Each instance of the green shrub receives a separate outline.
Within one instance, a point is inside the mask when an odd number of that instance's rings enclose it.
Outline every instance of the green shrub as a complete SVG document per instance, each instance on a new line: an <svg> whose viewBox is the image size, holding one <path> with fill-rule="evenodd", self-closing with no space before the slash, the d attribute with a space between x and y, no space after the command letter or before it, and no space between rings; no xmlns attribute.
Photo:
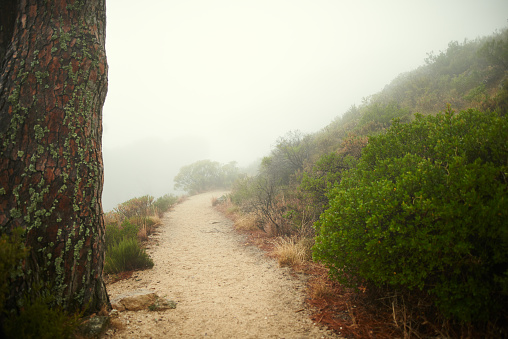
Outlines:
<svg viewBox="0 0 508 339"><path fill-rule="evenodd" d="M123 237L121 234L121 230L118 224L114 223L116 224L108 224L104 227L106 228L105 235L105 248L107 248L119 242Z"/></svg>
<svg viewBox="0 0 508 339"><path fill-rule="evenodd" d="M463 321L482 321L494 318L505 306L508 300L508 233L506 221L508 214L508 145L508 125L506 117L470 110L455 114L449 110L445 113L427 117L417 116L415 122L404 125L396 121L386 134L371 138L356 169L344 173L340 184L329 191L330 207L315 225L318 234L313 257L325 263L333 276L341 281L354 285L363 282L386 286L421 289L434 296L436 304L444 315Z"/></svg>
<svg viewBox="0 0 508 339"><path fill-rule="evenodd" d="M131 238L125 237L118 243L109 247L106 252L104 271L108 274L139 269L151 268L154 264L152 260L143 248L140 247L139 244L135 238Z"/></svg>
<svg viewBox="0 0 508 339"><path fill-rule="evenodd" d="M68 313L59 306L52 306L53 298L50 296L39 296L32 301L30 297L26 297L23 303L23 307L19 313L10 313L4 322L4 335L8 338L18 338L22 339L37 338L57 339L64 338L73 338L78 327L81 323L82 314L79 313L73 314Z"/></svg>
<svg viewBox="0 0 508 339"><path fill-rule="evenodd" d="M159 217L163 217L161 216L166 212L174 205L178 202L178 197L170 194L167 194L163 196L158 198L157 198L153 204L155 210Z"/></svg>
<svg viewBox="0 0 508 339"><path fill-rule="evenodd" d="M340 154L334 152L324 155L316 162L310 171L304 173L299 188L302 191L308 194L314 202L314 205L321 210L329 203L325 193L329 187L333 186L336 182L340 182L342 176L342 172L353 167L355 162L351 156L344 156L344 154Z"/></svg>
<svg viewBox="0 0 508 339"><path fill-rule="evenodd" d="M238 180L233 184L232 191L229 196L232 202L237 205L245 205L250 200L254 199L256 191L256 179L253 177L245 177Z"/></svg>
<svg viewBox="0 0 508 339"><path fill-rule="evenodd" d="M9 278L19 264L27 255L27 251L21 238L23 231L21 228L14 230L13 235L2 234L0 238L0 311L3 310L5 298L8 291Z"/></svg>
<svg viewBox="0 0 508 339"><path fill-rule="evenodd" d="M359 127L366 125L370 123L377 123L384 127L389 127L393 119L400 118L408 120L410 113L408 109L402 108L395 102L392 102L388 104L381 104L376 102L367 106L359 122Z"/></svg>
<svg viewBox="0 0 508 339"><path fill-rule="evenodd" d="M120 226L117 224L112 224L106 225L105 242L106 248L118 244L122 239L127 238L136 238L137 235L141 227L135 224L136 223L131 223L129 220L125 219Z"/></svg>
<svg viewBox="0 0 508 339"><path fill-rule="evenodd" d="M74 332L80 323L81 314L70 314L58 306L54 306L54 299L49 289L32 288L29 294L25 294L22 301L16 299L16 303L24 305L19 310L13 309L4 304L9 285L9 277L16 274L21 260L26 257L28 252L24 245L22 235L23 229L17 229L10 235L3 234L0 238L0 337L13 338L71 338Z"/></svg>

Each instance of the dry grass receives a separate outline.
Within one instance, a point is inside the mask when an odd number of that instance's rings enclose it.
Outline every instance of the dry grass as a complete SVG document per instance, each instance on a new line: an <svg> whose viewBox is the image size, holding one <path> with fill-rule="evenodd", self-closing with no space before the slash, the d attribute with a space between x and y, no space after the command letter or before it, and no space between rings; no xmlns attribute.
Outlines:
<svg viewBox="0 0 508 339"><path fill-rule="evenodd" d="M114 224L120 224L122 220L122 219L118 213L111 211L110 212L104 213L104 223L105 225Z"/></svg>
<svg viewBox="0 0 508 339"><path fill-rule="evenodd" d="M243 231L254 231L259 230L258 223L259 225L259 218L254 214L249 213L247 214L241 212L240 208L232 203L230 198L226 195L225 199L212 198L212 205L218 210L224 214L229 218L234 221L234 225L235 229Z"/></svg>
<svg viewBox="0 0 508 339"><path fill-rule="evenodd" d="M253 231L258 230L258 226L257 226L259 221L257 216L253 214L247 214L245 215L239 216L235 221L235 228L239 230L249 231Z"/></svg>
<svg viewBox="0 0 508 339"><path fill-rule="evenodd" d="M158 226L162 224L160 217L156 215L152 215L154 216L149 216L140 221L141 225L137 235L138 240L142 242L147 241L149 236L153 233Z"/></svg>
<svg viewBox="0 0 508 339"><path fill-rule="evenodd" d="M179 196L177 203L177 204L181 204L182 203L188 199L188 195L183 195Z"/></svg>
<svg viewBox="0 0 508 339"><path fill-rule="evenodd" d="M142 242L143 241L147 241L148 239L147 227L146 226L142 226L139 230L137 236L138 240Z"/></svg>
<svg viewBox="0 0 508 339"><path fill-rule="evenodd" d="M321 277L317 279L310 283L309 290L312 298L320 299L324 299L331 298L334 294L334 290L330 283L329 279L324 279Z"/></svg>
<svg viewBox="0 0 508 339"><path fill-rule="evenodd" d="M279 238L274 241L275 242L274 255L278 258L279 266L287 266L291 267L302 264L306 261L311 259L311 242L305 239L297 240L293 238Z"/></svg>
<svg viewBox="0 0 508 339"><path fill-rule="evenodd" d="M149 235L153 233L156 227L157 227L162 224L161 218L157 215L153 215L148 217L145 223L146 225L147 231L147 235Z"/></svg>
<svg viewBox="0 0 508 339"><path fill-rule="evenodd" d="M212 206L214 206L214 207L219 204L219 199L217 197L213 196L211 199Z"/></svg>
<svg viewBox="0 0 508 339"><path fill-rule="evenodd" d="M219 197L221 198L212 197L212 206L216 208L219 211L223 213L227 217L235 222L242 216L242 214L239 207L232 203L231 199L228 194L224 196Z"/></svg>

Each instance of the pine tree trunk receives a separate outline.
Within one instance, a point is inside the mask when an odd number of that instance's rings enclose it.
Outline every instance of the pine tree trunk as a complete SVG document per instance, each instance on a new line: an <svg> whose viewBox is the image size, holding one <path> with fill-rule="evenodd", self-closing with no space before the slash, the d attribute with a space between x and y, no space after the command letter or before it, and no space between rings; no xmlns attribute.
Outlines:
<svg viewBox="0 0 508 339"><path fill-rule="evenodd" d="M10 285L11 303L38 284L43 283L50 287L58 303L68 310L84 310L94 312L109 303L102 277L104 253L104 226L101 200L103 181L103 167L101 146L102 130L102 108L107 90L107 65L105 51L105 0L68 1L62 0L1 0L0 7L0 143L0 233L10 233L14 228L21 227L25 230L25 241L30 250L29 256L24 262L18 279Z"/></svg>

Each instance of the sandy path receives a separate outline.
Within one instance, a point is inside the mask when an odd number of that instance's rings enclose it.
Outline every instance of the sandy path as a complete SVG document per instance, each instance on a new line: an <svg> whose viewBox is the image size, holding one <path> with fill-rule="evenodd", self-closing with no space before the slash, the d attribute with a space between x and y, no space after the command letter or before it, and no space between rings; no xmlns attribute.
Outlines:
<svg viewBox="0 0 508 339"><path fill-rule="evenodd" d="M135 273L133 277L107 286L110 297L137 289L148 289L177 302L176 309L152 312L148 311L121 312L119 318L127 325L114 334L114 338L200 338L204 337L217 338L332 338L336 336L312 324L304 307L304 282L291 277L287 269L279 268L277 262L268 258L257 248L245 245L245 238L234 231L232 222L211 207L211 197L219 197L221 193L214 192L191 197L165 216L156 239L159 245L149 250L155 264L153 269Z"/></svg>

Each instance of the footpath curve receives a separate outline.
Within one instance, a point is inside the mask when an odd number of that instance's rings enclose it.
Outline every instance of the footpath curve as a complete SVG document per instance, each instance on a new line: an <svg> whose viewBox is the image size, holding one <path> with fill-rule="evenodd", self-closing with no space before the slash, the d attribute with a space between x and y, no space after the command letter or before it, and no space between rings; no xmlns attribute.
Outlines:
<svg viewBox="0 0 508 339"><path fill-rule="evenodd" d="M149 252L155 263L153 269L137 272L130 278L111 284L107 287L110 298L140 289L150 290L177 303L176 309L160 311L120 311L118 320L123 323L120 329L108 332L105 336L116 338L313 338L338 338L332 332L314 325L309 318L309 312L304 306L305 286L303 280L291 277L288 268L279 268L276 261L267 257L256 247L246 244L246 238L234 231L232 222L211 206L212 197L220 197L221 191L193 196L177 206L163 218L163 223L159 228Z"/></svg>

